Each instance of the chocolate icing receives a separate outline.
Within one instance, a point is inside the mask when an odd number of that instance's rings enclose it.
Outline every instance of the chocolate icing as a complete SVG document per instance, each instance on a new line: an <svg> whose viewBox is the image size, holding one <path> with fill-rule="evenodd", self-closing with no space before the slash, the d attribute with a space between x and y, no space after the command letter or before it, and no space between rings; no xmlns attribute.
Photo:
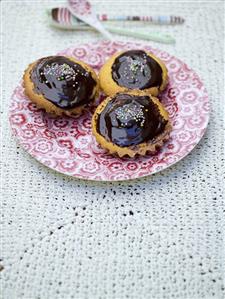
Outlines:
<svg viewBox="0 0 225 299"><path fill-rule="evenodd" d="M105 107L99 116L97 122L97 131L109 141L122 147L140 144L140 143L152 140L164 130L167 122L161 115L157 105L153 101L149 99L149 96L138 96L126 94L117 94Z"/></svg>
<svg viewBox="0 0 225 299"><path fill-rule="evenodd" d="M91 74L87 71L80 65L63 56L51 56L40 59L35 65L31 71L30 76L31 79L34 84L34 91L39 94L41 94L48 100L60 108L65 109L71 109L76 107L82 105L89 103L93 99L94 95L92 96L94 87L97 85Z"/></svg>
<svg viewBox="0 0 225 299"><path fill-rule="evenodd" d="M57 8L53 8L51 12L53 20L57 21L58 23L58 13L59 9Z"/></svg>
<svg viewBox="0 0 225 299"><path fill-rule="evenodd" d="M123 53L116 58L112 66L112 77L115 82L119 85L131 89L144 89L152 87L159 87L162 83L162 70L158 62L141 50L131 50Z"/></svg>

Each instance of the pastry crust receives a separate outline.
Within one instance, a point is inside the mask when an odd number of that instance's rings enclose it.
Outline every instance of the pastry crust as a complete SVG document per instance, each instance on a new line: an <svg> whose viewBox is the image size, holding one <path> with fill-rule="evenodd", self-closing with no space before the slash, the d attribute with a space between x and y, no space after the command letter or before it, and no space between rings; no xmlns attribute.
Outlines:
<svg viewBox="0 0 225 299"><path fill-rule="evenodd" d="M121 51L123 52L118 52L109 58L100 70L99 75L100 87L104 92L106 95L110 96L118 92L125 92L129 90L136 90L134 89L130 89L126 87L123 87L119 85L113 80L112 75L112 66L116 58L127 51ZM160 92L164 90L167 84L168 80L167 69L164 63L157 57L151 53L146 51L144 51L147 55L154 59L160 66L162 70L162 84L158 87L152 87L145 89L141 90L143 91L154 96L157 96Z"/></svg>
<svg viewBox="0 0 225 299"><path fill-rule="evenodd" d="M25 93L29 98L32 102L36 104L38 108L42 108L43 109L47 112L58 116L64 115L68 115L68 116L76 114L76 115L81 113L84 109L86 105L86 104L72 108L73 109L63 109L57 106L50 101L45 98L42 94L39 94L35 93L34 88L35 87L30 77L30 73L33 68L38 61L38 60L33 63L31 63L25 71L24 73L23 80L25 91ZM97 76L94 70L88 65L83 62L80 61L73 58L74 57L65 56L65 57L74 62L80 65L86 70L91 73L92 77L96 82L96 86L94 87L93 92L91 97L94 97L93 103L95 101L99 94L99 81Z"/></svg>
<svg viewBox="0 0 225 299"><path fill-rule="evenodd" d="M168 113L158 99L151 95L147 95L150 96L152 101L157 105L161 115L164 119L168 121L164 129L164 131L155 138L149 141L127 147L121 147L115 144L110 141L106 140L106 138L97 132L97 124L98 118L100 114L104 109L108 103L114 97L107 97L97 108L92 118L92 132L95 137L97 142L104 148L108 150L110 154L116 154L120 157L127 155L130 157L133 157L138 154L142 156L146 155L148 153L154 154L169 138L170 133L172 129L172 126L169 117ZM141 96L146 96L145 92L137 90L129 91L124 93L134 95Z"/></svg>

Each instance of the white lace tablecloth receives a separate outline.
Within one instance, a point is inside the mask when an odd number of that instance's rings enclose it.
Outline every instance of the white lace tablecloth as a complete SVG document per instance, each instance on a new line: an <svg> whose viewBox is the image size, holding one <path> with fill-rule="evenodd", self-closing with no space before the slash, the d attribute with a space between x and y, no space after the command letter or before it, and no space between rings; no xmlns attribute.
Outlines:
<svg viewBox="0 0 225 299"><path fill-rule="evenodd" d="M49 27L45 15L45 8L63 5L63 1L1 1L2 43L2 73L1 120L2 128L1 187L2 191L1 208L1 252L0 261L1 291L0 298L9 299L69 299L132 298L136 299L157 298L224 298L224 269L225 259L224 236L224 152L223 110L224 105L224 1L167 1L95 1L96 11L114 14L171 14L185 16L186 22L181 26L148 26L149 30L158 30L173 35L176 39L176 45L150 44L165 50L183 60L200 75L208 90L212 111L208 129L203 139L191 154L179 163L160 173L143 179L118 183L98 183L79 180L61 175L43 166L31 157L19 146L11 135L7 114L11 94L15 86L21 78L23 71L29 63L40 57L50 55L70 46L86 42L100 40L101 36L93 32L66 32ZM125 37L118 36L118 40L133 40ZM144 26L138 23L137 30ZM125 23L126 27L133 26Z"/></svg>

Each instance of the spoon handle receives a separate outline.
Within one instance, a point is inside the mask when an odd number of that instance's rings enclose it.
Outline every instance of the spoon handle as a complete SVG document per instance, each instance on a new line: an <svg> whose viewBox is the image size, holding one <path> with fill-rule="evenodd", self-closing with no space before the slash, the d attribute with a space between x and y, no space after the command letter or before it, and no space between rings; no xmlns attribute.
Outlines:
<svg viewBox="0 0 225 299"><path fill-rule="evenodd" d="M104 37L110 40L112 40L112 35L108 32L106 28L104 28L102 24L97 17L97 15L95 14L90 2L87 0L67 0L68 9L73 16L81 20L85 23L93 27L97 30L104 35Z"/></svg>
<svg viewBox="0 0 225 299"><path fill-rule="evenodd" d="M154 41L169 44L173 44L175 43L175 39L169 35L168 34L164 34L157 32L145 32L135 31L128 29L122 28L106 25L103 26L106 28L107 28L107 30L113 33L134 37L140 38L142 39Z"/></svg>
<svg viewBox="0 0 225 299"><path fill-rule="evenodd" d="M98 30L104 37L112 41L113 39L112 35L109 32L110 30L101 24L97 19L96 17L96 21L93 25L92 23L93 29L94 29Z"/></svg>

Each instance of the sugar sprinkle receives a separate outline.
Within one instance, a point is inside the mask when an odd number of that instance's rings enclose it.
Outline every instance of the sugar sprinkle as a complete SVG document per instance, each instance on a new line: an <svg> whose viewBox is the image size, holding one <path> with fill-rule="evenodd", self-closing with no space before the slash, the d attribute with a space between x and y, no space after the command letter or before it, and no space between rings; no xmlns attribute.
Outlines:
<svg viewBox="0 0 225 299"><path fill-rule="evenodd" d="M123 127L127 126L129 120L133 120L137 123L140 122L140 126L143 127L145 122L145 119L143 111L144 106L142 105L138 105L134 103L130 103L132 104L126 104L123 106L116 109L115 112L117 117L120 121L121 122L121 126Z"/></svg>

